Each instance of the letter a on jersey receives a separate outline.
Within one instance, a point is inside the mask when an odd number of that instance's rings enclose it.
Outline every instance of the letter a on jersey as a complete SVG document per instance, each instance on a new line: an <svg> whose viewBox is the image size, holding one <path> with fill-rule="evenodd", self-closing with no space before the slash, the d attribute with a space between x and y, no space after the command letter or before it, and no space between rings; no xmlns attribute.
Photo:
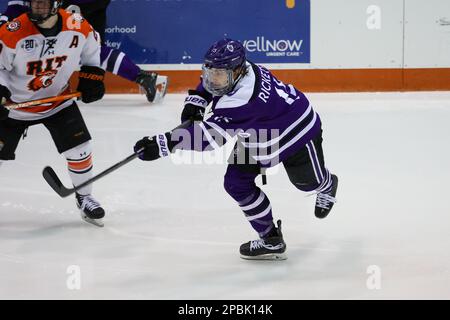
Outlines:
<svg viewBox="0 0 450 320"><path fill-rule="evenodd" d="M73 38L73 39L69 47L70 48L76 48L78 47L79 39L78 35L75 35Z"/></svg>

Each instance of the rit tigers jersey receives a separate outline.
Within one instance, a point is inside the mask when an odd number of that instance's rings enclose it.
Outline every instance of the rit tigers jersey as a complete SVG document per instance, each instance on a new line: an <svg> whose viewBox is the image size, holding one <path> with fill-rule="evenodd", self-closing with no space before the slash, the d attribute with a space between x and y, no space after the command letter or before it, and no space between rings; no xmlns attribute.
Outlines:
<svg viewBox="0 0 450 320"><path fill-rule="evenodd" d="M62 23L61 30L57 35L46 37L42 34L35 24L30 21L26 13L0 27L0 84L7 87L12 94L11 100L16 103L45 98L64 94L69 92L68 82L71 76L82 65L100 67L100 38L89 23L77 14L72 15L61 9L59 13L59 24ZM73 103L70 99L66 101L13 110L10 111L9 117L18 120L38 120L52 115Z"/></svg>

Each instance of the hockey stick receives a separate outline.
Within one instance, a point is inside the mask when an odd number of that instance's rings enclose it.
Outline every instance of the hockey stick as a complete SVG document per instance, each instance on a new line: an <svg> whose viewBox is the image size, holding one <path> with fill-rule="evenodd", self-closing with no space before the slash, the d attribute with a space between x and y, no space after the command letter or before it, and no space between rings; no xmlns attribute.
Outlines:
<svg viewBox="0 0 450 320"><path fill-rule="evenodd" d="M20 108L24 108L43 104L48 103L54 102L71 99L72 98L76 98L81 97L81 93L79 92L75 92L69 94L57 96L41 99L20 103L16 103L5 105L6 109L12 110Z"/></svg>
<svg viewBox="0 0 450 320"><path fill-rule="evenodd" d="M42 173L44 178L53 190L60 196L64 198L74 193L84 187L91 184L96 181L114 171L138 157L139 155L146 148L141 148L126 158L103 171L97 175L88 180L81 184L73 188L67 188L63 185L61 181L53 169L49 166L45 167ZM171 131L182 128L186 128L192 124L192 120L187 120L180 125Z"/></svg>
<svg viewBox="0 0 450 320"><path fill-rule="evenodd" d="M74 193L80 189L86 186L91 184L99 179L116 170L131 161L138 157L140 152L144 151L144 148L140 149L123 160L110 167L99 174L95 176L74 188L67 188L63 185L61 181L53 169L49 166L45 167L42 173L44 178L50 186L58 195L62 197L66 197Z"/></svg>

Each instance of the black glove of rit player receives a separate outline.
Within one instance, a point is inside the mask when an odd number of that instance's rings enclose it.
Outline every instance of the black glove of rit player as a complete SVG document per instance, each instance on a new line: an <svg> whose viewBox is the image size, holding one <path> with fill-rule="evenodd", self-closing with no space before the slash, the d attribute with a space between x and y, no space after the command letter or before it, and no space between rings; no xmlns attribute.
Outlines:
<svg viewBox="0 0 450 320"><path fill-rule="evenodd" d="M104 77L105 71L99 67L89 66L82 66L79 75L79 83L76 91L80 91L82 95L82 101L85 103L90 103L99 100L104 96L105 90L104 82Z"/></svg>
<svg viewBox="0 0 450 320"><path fill-rule="evenodd" d="M11 93L7 87L0 85L0 120L8 119L9 111L8 109L4 107L5 102L11 98Z"/></svg>

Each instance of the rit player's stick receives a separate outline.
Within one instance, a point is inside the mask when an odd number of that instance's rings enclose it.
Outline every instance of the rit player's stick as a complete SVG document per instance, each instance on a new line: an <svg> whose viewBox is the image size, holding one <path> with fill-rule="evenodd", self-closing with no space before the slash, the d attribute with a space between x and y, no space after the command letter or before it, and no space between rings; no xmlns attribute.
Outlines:
<svg viewBox="0 0 450 320"><path fill-rule="evenodd" d="M74 93L63 95L46 98L42 99L34 100L26 102L13 104L8 104L4 106L6 108L10 110L21 108L23 108L30 107L47 103L55 102L64 100L68 100L68 99L81 97L81 93L79 92L74 92Z"/></svg>
<svg viewBox="0 0 450 320"><path fill-rule="evenodd" d="M102 172L81 184L73 188L67 188L63 185L61 181L53 169L49 166L45 167L42 173L44 178L50 186L58 195L62 197L66 197L74 193L84 187L91 184L96 181L114 171L138 157L140 153L144 151L146 148L141 148L126 158L110 167ZM182 128L186 128L192 124L192 120L187 120L173 130Z"/></svg>

